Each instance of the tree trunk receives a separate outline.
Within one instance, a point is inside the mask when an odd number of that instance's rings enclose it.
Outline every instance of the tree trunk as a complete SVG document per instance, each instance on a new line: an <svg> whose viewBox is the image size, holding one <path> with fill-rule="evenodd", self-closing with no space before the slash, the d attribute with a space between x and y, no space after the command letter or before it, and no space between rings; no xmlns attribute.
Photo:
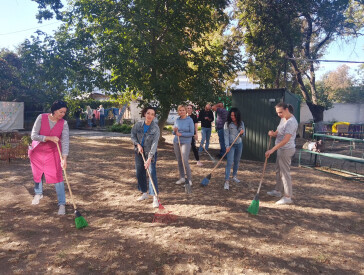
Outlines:
<svg viewBox="0 0 364 275"><path fill-rule="evenodd" d="M313 117L314 122L316 123L322 121L323 121L323 113L325 108L322 106L316 104L316 102L312 102L312 99L309 94L305 86L302 78L302 74L298 67L296 62L294 61L296 60L291 60L291 63L295 73L296 79L301 91L302 95L306 102L310 110ZM311 92L315 95L315 89ZM311 85L311 89L316 87Z"/></svg>
<svg viewBox="0 0 364 275"><path fill-rule="evenodd" d="M162 135L163 129L166 122L167 121L170 110L168 109L169 110L165 109L162 109L160 117L158 121L158 125L160 130L160 137L159 142L165 142L165 138Z"/></svg>
<svg viewBox="0 0 364 275"><path fill-rule="evenodd" d="M317 105L316 105L311 102L306 101L307 105L309 108L313 117L314 122L316 123L322 121L323 121L323 113L325 109L323 106Z"/></svg>

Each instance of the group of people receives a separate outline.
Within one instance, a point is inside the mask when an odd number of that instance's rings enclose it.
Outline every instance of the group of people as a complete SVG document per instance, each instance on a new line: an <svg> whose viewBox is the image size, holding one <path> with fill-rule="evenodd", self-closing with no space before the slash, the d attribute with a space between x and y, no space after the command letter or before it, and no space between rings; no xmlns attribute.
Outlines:
<svg viewBox="0 0 364 275"><path fill-rule="evenodd" d="M219 142L221 146L219 154L220 158L227 156L225 171L224 189L229 191L231 167L233 168L232 181L236 183L240 182L237 176L240 161L243 149L243 143L242 138L245 134L245 127L238 108L231 108L228 112L221 102L212 106L208 104L200 112L198 118L193 112L193 105L179 105L177 109L179 115L173 126L173 142L174 152L178 163L179 177L175 184L188 183L192 186L192 177L188 159L192 147L198 165L201 165L198 153L208 149L211 132L211 123L214 119L212 109L217 113L216 129L219 136ZM66 170L69 147L69 128L67 123L63 118L67 111L67 104L63 101L55 101L52 106L50 114L39 115L32 129L31 137L33 141L29 153L35 186L35 195L31 204L38 204L43 195L43 182L55 184L58 200L59 209L58 214L65 215L65 195L62 168ZM145 107L142 111L142 120L135 123L131 131L131 140L134 145L135 153L135 164L138 190L142 193L137 200L142 201L152 196L153 200L152 207L159 207L158 197L157 162L158 155L157 150L160 134L160 130L155 120L157 110L153 107ZM275 146L265 152L266 159L277 150L276 171L276 182L275 189L267 193L272 196L280 197L276 204L292 204L292 183L290 173L291 159L295 152L295 140L298 124L293 114L293 109L291 105L281 102L275 106L276 112L281 119L276 131L270 130L267 135L275 138ZM198 122L201 122L202 139L198 151L196 146ZM61 156L57 150L57 143L61 148Z"/></svg>
<svg viewBox="0 0 364 275"><path fill-rule="evenodd" d="M100 121L100 127L104 127L105 125L105 110L101 104L97 109L93 110L90 106L87 106L85 111L80 107L77 108L74 113L74 116L76 120L76 128L80 128L81 122L81 115L84 114L87 120L87 124L89 128L96 127L97 125L97 119L101 120Z"/></svg>

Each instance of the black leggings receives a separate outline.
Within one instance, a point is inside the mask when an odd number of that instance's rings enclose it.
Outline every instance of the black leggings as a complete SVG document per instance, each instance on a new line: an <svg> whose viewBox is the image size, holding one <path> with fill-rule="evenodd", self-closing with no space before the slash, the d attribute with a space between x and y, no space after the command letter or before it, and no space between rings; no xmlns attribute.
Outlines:
<svg viewBox="0 0 364 275"><path fill-rule="evenodd" d="M199 156L198 149L196 147L195 139L193 135L191 143L192 150L194 154L196 160L199 161Z"/></svg>

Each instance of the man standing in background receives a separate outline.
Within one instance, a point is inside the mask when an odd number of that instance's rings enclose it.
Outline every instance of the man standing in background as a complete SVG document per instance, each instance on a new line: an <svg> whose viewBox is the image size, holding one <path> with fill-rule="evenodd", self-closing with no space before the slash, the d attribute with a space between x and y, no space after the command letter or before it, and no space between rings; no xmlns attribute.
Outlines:
<svg viewBox="0 0 364 275"><path fill-rule="evenodd" d="M76 121L76 127L77 129L80 128L81 121L80 120L81 113L83 113L83 111L81 107L79 105L78 107L74 113L74 114Z"/></svg>
<svg viewBox="0 0 364 275"><path fill-rule="evenodd" d="M211 106L210 104L206 104L205 109L200 111L198 120L201 121L201 132L202 136L199 150L200 154L203 150L203 147L206 140L205 148L207 152L208 149L211 135L211 124L214 119L213 113L211 110Z"/></svg>
<svg viewBox="0 0 364 275"><path fill-rule="evenodd" d="M220 151L218 157L220 158L224 155L226 151L224 137L224 125L227 120L228 115L228 111L224 108L224 106L223 102L219 102L212 107L212 110L216 112L217 116L215 126L216 130L218 134L220 147Z"/></svg>

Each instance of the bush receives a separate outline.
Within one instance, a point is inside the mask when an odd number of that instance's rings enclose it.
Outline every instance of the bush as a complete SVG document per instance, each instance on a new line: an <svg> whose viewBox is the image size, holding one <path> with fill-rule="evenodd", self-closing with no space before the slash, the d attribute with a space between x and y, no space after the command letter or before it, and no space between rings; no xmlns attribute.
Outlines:
<svg viewBox="0 0 364 275"><path fill-rule="evenodd" d="M166 127L165 125L163 129L165 130L170 131L172 132L173 130L173 126L171 125L167 125Z"/></svg>
<svg viewBox="0 0 364 275"><path fill-rule="evenodd" d="M129 134L131 133L132 125L122 124L123 125L117 124L113 124L110 129L112 133L113 132L120 132L125 134Z"/></svg>

